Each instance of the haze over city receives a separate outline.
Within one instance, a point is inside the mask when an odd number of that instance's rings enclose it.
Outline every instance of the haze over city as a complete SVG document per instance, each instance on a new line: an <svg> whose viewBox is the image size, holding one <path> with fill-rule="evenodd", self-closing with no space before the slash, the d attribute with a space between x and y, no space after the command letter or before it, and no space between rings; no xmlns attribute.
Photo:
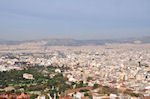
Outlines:
<svg viewBox="0 0 150 99"><path fill-rule="evenodd" d="M0 99L150 99L150 0L0 0Z"/></svg>
<svg viewBox="0 0 150 99"><path fill-rule="evenodd" d="M44 1L38 0L1 0L0 3L0 39L13 40L25 40L55 38L62 38L85 39L92 39L121 38L150 36L150 9L149 4L150 6L150 0L123 0L125 1L119 0L79 0L42 0Z"/></svg>

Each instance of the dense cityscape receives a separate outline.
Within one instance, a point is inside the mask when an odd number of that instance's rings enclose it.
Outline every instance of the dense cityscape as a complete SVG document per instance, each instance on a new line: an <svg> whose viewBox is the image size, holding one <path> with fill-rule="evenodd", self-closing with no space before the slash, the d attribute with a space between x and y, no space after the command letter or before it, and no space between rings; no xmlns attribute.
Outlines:
<svg viewBox="0 0 150 99"><path fill-rule="evenodd" d="M88 99L124 99L149 99L150 93L150 71L149 67L150 63L149 61L150 51L149 44L107 44L100 46L49 46L43 47L44 41L39 42L29 43L23 43L19 45L1 45L0 48L0 82L0 94L9 93L20 94L16 97L27 97L41 99ZM6 98L10 96L5 95Z"/></svg>
<svg viewBox="0 0 150 99"><path fill-rule="evenodd" d="M150 0L0 0L0 99L150 99Z"/></svg>

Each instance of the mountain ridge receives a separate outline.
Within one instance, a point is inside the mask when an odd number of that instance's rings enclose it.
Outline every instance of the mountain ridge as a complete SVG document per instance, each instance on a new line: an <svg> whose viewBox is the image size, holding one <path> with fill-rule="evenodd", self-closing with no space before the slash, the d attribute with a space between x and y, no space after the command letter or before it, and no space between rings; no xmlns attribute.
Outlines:
<svg viewBox="0 0 150 99"><path fill-rule="evenodd" d="M0 45L18 45L23 43L38 42L44 41L47 43L43 46L79 46L94 45L105 45L107 43L131 43L131 44L140 43L144 44L146 43L150 43L150 36L146 36L148 37L135 38L131 38L117 39L105 39L93 40L95 39L91 40L93 39L89 40L84 40L68 39L49 39L33 40L28 40L20 41L4 40L0 39Z"/></svg>

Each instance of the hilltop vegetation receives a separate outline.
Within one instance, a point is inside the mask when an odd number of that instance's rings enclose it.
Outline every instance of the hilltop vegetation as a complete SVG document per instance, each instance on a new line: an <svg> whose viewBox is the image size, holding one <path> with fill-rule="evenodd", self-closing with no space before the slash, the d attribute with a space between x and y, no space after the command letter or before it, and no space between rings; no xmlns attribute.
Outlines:
<svg viewBox="0 0 150 99"><path fill-rule="evenodd" d="M57 73L56 74L55 69L58 68L62 71L67 68L60 67L62 68L58 67L49 66L47 67L40 66L38 67L29 67L23 70L15 70L0 72L0 88L2 89L8 87L13 87L16 89L12 90L11 89L11 93L23 93L21 92L29 93L33 91L38 91L42 94L49 93L53 98L54 94L55 92L58 98L58 94L60 94L66 90L72 88L71 85L69 85L65 83L67 79L63 77L62 73ZM27 79L23 78L23 74L26 73L28 73L33 75L34 79ZM0 91L0 93L5 93L5 91ZM50 77L50 75L53 75L53 77Z"/></svg>

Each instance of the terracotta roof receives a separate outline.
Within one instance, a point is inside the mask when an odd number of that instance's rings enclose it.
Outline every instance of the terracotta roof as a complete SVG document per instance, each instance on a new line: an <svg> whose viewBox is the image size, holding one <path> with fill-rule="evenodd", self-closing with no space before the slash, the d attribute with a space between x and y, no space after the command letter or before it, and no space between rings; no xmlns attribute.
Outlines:
<svg viewBox="0 0 150 99"><path fill-rule="evenodd" d="M69 97L60 97L62 98L58 98L61 99L73 99Z"/></svg>
<svg viewBox="0 0 150 99"><path fill-rule="evenodd" d="M15 99L29 99L29 96L23 93L20 93L22 94Z"/></svg>
<svg viewBox="0 0 150 99"><path fill-rule="evenodd" d="M144 99L150 99L150 96L146 96L148 97L144 97Z"/></svg>
<svg viewBox="0 0 150 99"><path fill-rule="evenodd" d="M124 85L120 86L123 88L126 88L126 86Z"/></svg>
<svg viewBox="0 0 150 99"><path fill-rule="evenodd" d="M80 99L89 99L89 97L83 97Z"/></svg>
<svg viewBox="0 0 150 99"><path fill-rule="evenodd" d="M147 91L149 89L143 89L143 91Z"/></svg>
<svg viewBox="0 0 150 99"><path fill-rule="evenodd" d="M79 92L81 89L85 89L89 90L94 88L92 87L83 87L81 88L70 90L65 91L66 95L67 94L75 92Z"/></svg>
<svg viewBox="0 0 150 99"><path fill-rule="evenodd" d="M46 95L40 95L40 97L44 97Z"/></svg>

